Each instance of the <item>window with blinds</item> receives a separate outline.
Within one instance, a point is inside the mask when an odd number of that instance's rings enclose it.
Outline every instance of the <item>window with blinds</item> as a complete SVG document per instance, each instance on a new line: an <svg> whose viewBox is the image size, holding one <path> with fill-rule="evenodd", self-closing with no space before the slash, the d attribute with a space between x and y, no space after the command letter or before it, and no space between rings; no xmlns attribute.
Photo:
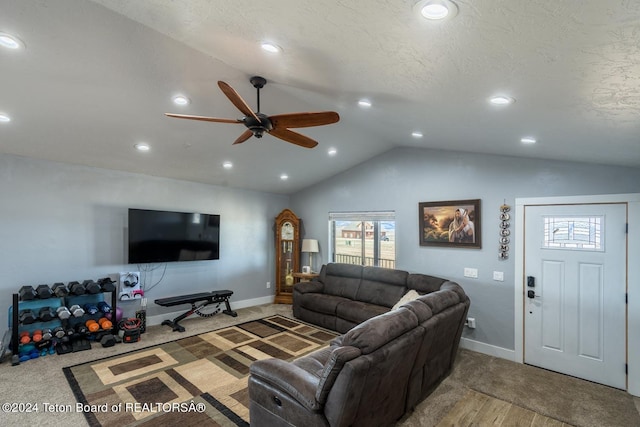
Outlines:
<svg viewBox="0 0 640 427"><path fill-rule="evenodd" d="M395 268L395 212L391 211L376 212L329 212L329 222L332 262L382 267L387 268Z"/></svg>

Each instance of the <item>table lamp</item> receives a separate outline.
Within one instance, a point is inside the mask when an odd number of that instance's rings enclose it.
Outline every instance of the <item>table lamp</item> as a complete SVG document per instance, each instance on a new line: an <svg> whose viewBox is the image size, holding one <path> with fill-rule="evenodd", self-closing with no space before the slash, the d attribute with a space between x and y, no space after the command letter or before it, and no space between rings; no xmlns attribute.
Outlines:
<svg viewBox="0 0 640 427"><path fill-rule="evenodd" d="M301 252L305 253L305 252L309 253L309 272L313 271L313 267L312 256L313 253L319 253L318 241L314 239L303 239ZM304 266L303 269L304 271Z"/></svg>

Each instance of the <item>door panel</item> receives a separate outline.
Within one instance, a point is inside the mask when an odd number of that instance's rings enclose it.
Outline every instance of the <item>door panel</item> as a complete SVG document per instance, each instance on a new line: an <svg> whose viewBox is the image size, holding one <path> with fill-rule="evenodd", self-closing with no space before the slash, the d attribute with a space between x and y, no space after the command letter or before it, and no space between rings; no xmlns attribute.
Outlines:
<svg viewBox="0 0 640 427"><path fill-rule="evenodd" d="M619 388L625 388L626 336L626 206L622 204L525 206L525 275L535 277L534 286L525 286L524 359L526 363Z"/></svg>

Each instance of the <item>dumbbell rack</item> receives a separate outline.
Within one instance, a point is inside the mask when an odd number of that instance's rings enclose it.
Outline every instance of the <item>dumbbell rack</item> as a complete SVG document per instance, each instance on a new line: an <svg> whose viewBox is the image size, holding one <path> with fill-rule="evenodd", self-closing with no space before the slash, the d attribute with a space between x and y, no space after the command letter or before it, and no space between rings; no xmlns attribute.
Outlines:
<svg viewBox="0 0 640 427"><path fill-rule="evenodd" d="M36 313L43 307L50 307L55 313L58 308L63 306L70 307L76 304L82 306L88 303L97 303L106 300L105 295L110 292L102 292L93 294L74 295L70 294L64 297L53 296L45 299L39 298L22 301L18 293L14 293L11 311L10 322L12 337L11 353L18 356L20 347L20 334L25 331L31 333L38 329L43 330L47 328L53 330L57 327L70 328L74 328L77 323L84 323L91 319L98 321L100 317L104 317L104 313L97 313L92 315L86 313L79 317L72 317L62 320L55 316L51 321L45 322L38 321L28 324L21 324L19 315L20 311L26 309L30 309ZM112 329L108 330L100 329L99 333L111 333L117 336L117 324L115 317L117 306L117 299L118 291L117 287L111 294Z"/></svg>

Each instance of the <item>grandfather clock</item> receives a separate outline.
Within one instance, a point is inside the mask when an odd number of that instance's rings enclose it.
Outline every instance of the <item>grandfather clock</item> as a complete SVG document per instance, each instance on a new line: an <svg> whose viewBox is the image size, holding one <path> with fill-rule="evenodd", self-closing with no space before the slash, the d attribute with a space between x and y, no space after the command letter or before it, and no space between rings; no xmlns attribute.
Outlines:
<svg viewBox="0 0 640 427"><path fill-rule="evenodd" d="M299 271L300 245L300 220L291 210L285 209L275 218L276 274L275 285L276 293L274 303L292 303L293 287L295 281L293 273Z"/></svg>

